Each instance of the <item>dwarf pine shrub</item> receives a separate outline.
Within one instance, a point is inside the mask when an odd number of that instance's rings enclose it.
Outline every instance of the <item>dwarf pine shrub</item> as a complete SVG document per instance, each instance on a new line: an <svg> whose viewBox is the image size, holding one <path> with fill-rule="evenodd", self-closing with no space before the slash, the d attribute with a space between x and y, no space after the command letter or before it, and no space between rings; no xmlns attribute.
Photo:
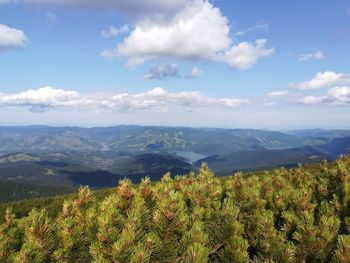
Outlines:
<svg viewBox="0 0 350 263"><path fill-rule="evenodd" d="M17 219L9 208L0 229L0 262L43 263L77 263L122 263L126 262L139 263L168 263L184 262L188 263L223 262L331 262L350 263L350 156L342 156L334 163L322 163L318 169L310 170L301 166L294 169L278 169L260 174L248 174L238 173L229 177L215 177L205 163L197 173L173 177L168 173L158 182L151 182L149 178L144 178L139 185L135 185L129 180L122 180L113 192L102 200L95 199L95 194L87 187L82 187L75 199L66 200L56 218L50 217L47 211L34 209L25 217Z"/></svg>

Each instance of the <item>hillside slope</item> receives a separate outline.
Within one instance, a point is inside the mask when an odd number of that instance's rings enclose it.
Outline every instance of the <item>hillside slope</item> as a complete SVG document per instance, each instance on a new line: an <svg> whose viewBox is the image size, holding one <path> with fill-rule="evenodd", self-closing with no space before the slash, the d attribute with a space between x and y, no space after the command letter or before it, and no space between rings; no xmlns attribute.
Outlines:
<svg viewBox="0 0 350 263"><path fill-rule="evenodd" d="M319 163L325 160L332 160L334 157L312 147L302 147L302 148L275 150L266 150L246 151L228 154L229 155L215 155L199 160L193 164L197 167L200 167L203 162L207 163L215 172L222 174L229 174L238 171L258 170L269 169L277 167L294 167L299 164L314 163Z"/></svg>

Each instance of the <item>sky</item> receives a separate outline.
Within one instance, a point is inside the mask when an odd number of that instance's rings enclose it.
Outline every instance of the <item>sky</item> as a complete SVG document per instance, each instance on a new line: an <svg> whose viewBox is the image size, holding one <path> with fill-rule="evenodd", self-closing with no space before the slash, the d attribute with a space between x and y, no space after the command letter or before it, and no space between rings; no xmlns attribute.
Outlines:
<svg viewBox="0 0 350 263"><path fill-rule="evenodd" d="M32 125L109 126L125 124L208 127L269 129L277 130L315 128L350 128L350 2L345 0L297 0L293 1L259 0L95 0L0 0L0 125Z"/></svg>

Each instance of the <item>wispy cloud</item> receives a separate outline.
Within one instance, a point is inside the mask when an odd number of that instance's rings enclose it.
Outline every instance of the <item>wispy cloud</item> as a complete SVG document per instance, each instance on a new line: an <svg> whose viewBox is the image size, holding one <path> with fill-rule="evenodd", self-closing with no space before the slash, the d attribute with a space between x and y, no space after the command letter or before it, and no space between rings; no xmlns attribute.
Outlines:
<svg viewBox="0 0 350 263"><path fill-rule="evenodd" d="M179 77L178 70L178 68L176 64L160 64L150 69L150 71L146 74L144 76L145 79L156 79L160 80L171 77Z"/></svg>
<svg viewBox="0 0 350 263"><path fill-rule="evenodd" d="M130 30L127 24L124 25L118 28L112 25L107 28L107 29L101 31L101 35L105 38L110 38L123 34L128 33Z"/></svg>
<svg viewBox="0 0 350 263"><path fill-rule="evenodd" d="M289 95L289 92L284 90L279 90L271 92L267 95L270 97L283 97Z"/></svg>
<svg viewBox="0 0 350 263"><path fill-rule="evenodd" d="M23 31L1 24L0 25L0 51L9 49L20 48L24 46L28 42L28 38L26 36Z"/></svg>
<svg viewBox="0 0 350 263"><path fill-rule="evenodd" d="M264 31L262 32L267 33L270 29L270 25L267 23L260 23L250 28L243 30L237 32L236 35L237 36L244 36L253 31L259 30L260 31Z"/></svg>
<svg viewBox="0 0 350 263"><path fill-rule="evenodd" d="M96 112L131 111L145 111L166 112L170 106L180 106L189 108L208 107L223 107L232 108L251 103L246 99L220 98L214 98L208 97L197 91L193 91L171 92L159 87L140 93L133 94L125 93L95 94L82 95L75 91L58 89L50 87L44 87L36 90L29 90L24 92L12 94L0 94L0 106L8 106L25 107L34 112L42 112L50 109L61 108L87 108Z"/></svg>
<svg viewBox="0 0 350 263"><path fill-rule="evenodd" d="M293 100L294 102L298 104L309 105L318 105L326 103L328 101L328 97L324 96L307 96Z"/></svg>
<svg viewBox="0 0 350 263"><path fill-rule="evenodd" d="M315 60L320 60L324 59L325 55L324 56L324 52L319 50L320 51L317 51L313 53L302 54L298 59L298 60L302 62L302 61Z"/></svg>
<svg viewBox="0 0 350 263"><path fill-rule="evenodd" d="M194 66L191 71L191 75L190 73L186 78L194 79L201 78L199 77L203 76L204 72L198 68L199 67Z"/></svg>

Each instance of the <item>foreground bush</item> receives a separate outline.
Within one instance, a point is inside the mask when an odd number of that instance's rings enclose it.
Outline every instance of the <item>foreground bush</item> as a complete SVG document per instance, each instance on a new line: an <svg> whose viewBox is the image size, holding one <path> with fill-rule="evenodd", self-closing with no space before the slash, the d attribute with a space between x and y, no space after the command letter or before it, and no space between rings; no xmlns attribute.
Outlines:
<svg viewBox="0 0 350 263"><path fill-rule="evenodd" d="M301 167L294 169L280 169L257 175L249 175L237 174L231 177L217 178L204 164L197 174L173 178L167 173L159 183L152 183L146 178L138 185L134 185L128 180L121 181L115 191L100 202L87 187L82 187L76 200L66 200L57 218L51 218L45 210L33 210L27 217L16 219L9 209L0 230L0 262L74 262L94 262L98 263L121 262L141 263L146 262L189 262L193 263L216 262L350 262L350 157L342 157L333 164L323 163L319 169L309 170Z"/></svg>

